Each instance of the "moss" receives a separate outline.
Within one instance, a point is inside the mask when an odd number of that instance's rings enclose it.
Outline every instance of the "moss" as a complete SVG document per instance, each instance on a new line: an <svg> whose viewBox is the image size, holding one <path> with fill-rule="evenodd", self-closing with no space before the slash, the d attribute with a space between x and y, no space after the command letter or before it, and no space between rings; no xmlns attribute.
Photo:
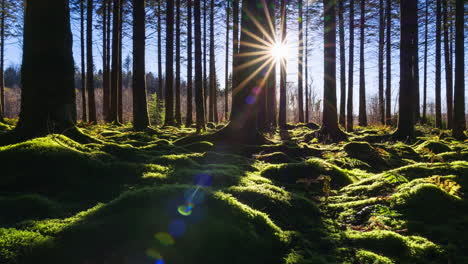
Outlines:
<svg viewBox="0 0 468 264"><path fill-rule="evenodd" d="M322 175L327 175L331 176L331 183L334 188L342 187L353 182L345 172L336 166L326 162L323 160L314 158L298 163L292 163L272 165L269 166L262 171L262 176L269 178L282 183L291 184L295 184L298 179L307 178L316 178Z"/></svg>
<svg viewBox="0 0 468 264"><path fill-rule="evenodd" d="M31 194L29 195L20 195L14 196L0 197L0 208L2 208L2 213L0 217L0 224L9 224L21 221L27 219L37 219L57 216L60 211L60 206L58 203L40 195Z"/></svg>
<svg viewBox="0 0 468 264"><path fill-rule="evenodd" d="M198 141L200 142L195 142L187 145L181 146L184 148L190 151L195 152L204 152L208 151L213 148L214 144L210 142L206 141Z"/></svg>
<svg viewBox="0 0 468 264"><path fill-rule="evenodd" d="M367 163L373 167L378 168L386 167L386 163L384 159L380 155L378 151L367 142L351 142L346 144L343 148L350 157L358 159Z"/></svg>
<svg viewBox="0 0 468 264"><path fill-rule="evenodd" d="M289 157L289 156L282 152L275 152L266 154L260 155L258 155L255 157L257 160L264 161L264 162L277 164L280 163L287 163L291 161L291 160Z"/></svg>
<svg viewBox="0 0 468 264"><path fill-rule="evenodd" d="M379 230L375 231L364 232L348 231L347 236L356 247L366 249L385 256L397 259L397 263L440 263L444 259L442 249L437 245L422 237L416 236L403 236L394 232Z"/></svg>
<svg viewBox="0 0 468 264"><path fill-rule="evenodd" d="M451 147L447 146L447 145L439 141L436 141L428 140L417 146L415 150L420 153L424 153L425 151L425 149L427 149L436 154L442 153L444 152L448 152L452 151Z"/></svg>
<svg viewBox="0 0 468 264"><path fill-rule="evenodd" d="M63 230L57 238L56 247L48 252L32 252L31 256L37 261L47 263L81 263L86 260L97 262L117 262L131 258L150 263L152 256L160 255L168 263L185 263L189 260L195 263L281 263L286 253L290 235L279 228L264 214L250 208L229 195L221 192L214 193L206 189L200 190L198 195L204 194L203 204L196 204L191 215L185 217L177 214L177 206L184 203L184 193L191 192L188 186L171 185L154 188L146 188L125 193L118 198L76 223ZM175 241L174 245L168 240L158 240L155 234L166 231ZM181 228L171 230L173 226Z"/></svg>
<svg viewBox="0 0 468 264"><path fill-rule="evenodd" d="M13 229L15 228L0 228L0 264L6 264L27 263L23 262L24 256L28 254L31 250L40 250L45 247L52 246L52 241L50 237L41 235L41 234L35 232Z"/></svg>
<svg viewBox="0 0 468 264"><path fill-rule="evenodd" d="M356 260L361 264L395 264L395 262L389 258L383 256L370 251L364 250L358 250L356 253Z"/></svg>
<svg viewBox="0 0 468 264"><path fill-rule="evenodd" d="M388 171L390 173L400 175L405 177L411 180L411 179L427 177L434 175L454 175L461 176L468 175L468 161L456 161L448 163L419 163L408 165L403 167Z"/></svg>
<svg viewBox="0 0 468 264"><path fill-rule="evenodd" d="M198 166L191 168L176 168L173 174L167 179L171 182L174 183L195 184L196 179L200 175L205 175L210 178L211 184L215 187L222 187L231 185L235 185L239 183L240 179L245 173L236 166L225 164L208 164L210 165Z"/></svg>

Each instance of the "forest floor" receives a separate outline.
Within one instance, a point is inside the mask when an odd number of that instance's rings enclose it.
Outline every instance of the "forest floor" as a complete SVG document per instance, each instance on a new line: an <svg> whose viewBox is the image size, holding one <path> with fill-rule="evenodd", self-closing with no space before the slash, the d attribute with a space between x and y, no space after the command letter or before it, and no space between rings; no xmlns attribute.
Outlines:
<svg viewBox="0 0 468 264"><path fill-rule="evenodd" d="M387 127L357 128L348 142L322 144L312 137L314 131L303 125L291 126L290 130L270 134L271 145L247 146L232 142L228 145L215 145L207 141L180 145L177 140L194 133L194 129L169 127L157 129L152 133L132 132L130 126L94 126L80 125L81 130L96 139L95 143L81 144L61 135L53 135L0 147L0 263L155 263L159 264L208 263L350 263L368 264L409 263L468 263L468 203L463 193L468 186L468 142L456 141L445 131L419 126L417 141L410 144L399 142L367 143L368 135L383 135L391 132ZM14 120L7 120L7 124L0 124L0 135L13 128Z"/></svg>

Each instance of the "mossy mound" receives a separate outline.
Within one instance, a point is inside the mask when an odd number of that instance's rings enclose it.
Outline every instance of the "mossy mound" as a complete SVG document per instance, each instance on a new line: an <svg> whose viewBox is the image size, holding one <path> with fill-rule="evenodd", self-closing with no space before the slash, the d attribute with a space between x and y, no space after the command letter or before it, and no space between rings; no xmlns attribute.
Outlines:
<svg viewBox="0 0 468 264"><path fill-rule="evenodd" d="M206 141L198 141L200 142L195 142L187 145L181 146L184 148L190 151L195 152L205 152L210 150L213 148L214 144L210 142Z"/></svg>
<svg viewBox="0 0 468 264"><path fill-rule="evenodd" d="M388 258L370 251L364 250L358 250L356 253L356 260L361 264L394 264L396 263L392 260Z"/></svg>
<svg viewBox="0 0 468 264"><path fill-rule="evenodd" d="M291 159L289 156L282 152L275 152L271 153L265 154L255 156L255 159L268 163L278 164L281 163L287 163L291 161Z"/></svg>
<svg viewBox="0 0 468 264"><path fill-rule="evenodd" d="M0 224L10 224L28 219L39 219L57 216L60 211L60 207L61 207L58 203L40 195L31 194L29 195L11 195L4 197L0 197L0 208L2 208L2 213L0 216Z"/></svg>
<svg viewBox="0 0 468 264"><path fill-rule="evenodd" d="M284 184L295 184L298 180L307 178L311 179L315 179L322 175L326 175L331 177L331 183L332 187L337 188L342 187L353 182L351 179L342 169L323 160L314 158L302 162L271 165L265 168L262 172L262 176Z"/></svg>
<svg viewBox="0 0 468 264"><path fill-rule="evenodd" d="M420 153L426 154L428 150L436 154L453 151L452 150L452 148L443 143L439 141L436 141L428 140L417 146L415 150Z"/></svg>
<svg viewBox="0 0 468 264"><path fill-rule="evenodd" d="M366 232L347 231L347 237L355 247L365 249L395 260L396 263L406 264L415 263L434 263L432 264L443 263L444 259L442 249L438 246L425 238L417 236L403 236L394 232L382 230L376 230L372 231Z"/></svg>
<svg viewBox="0 0 468 264"><path fill-rule="evenodd" d="M402 176L410 180L418 178L422 178L431 176L436 175L451 175L464 176L468 175L468 161L455 161L448 163L417 163L401 167L387 172L390 174ZM462 177L461 179L463 182L464 180Z"/></svg>
<svg viewBox="0 0 468 264"><path fill-rule="evenodd" d="M54 247L49 250L32 251L25 259L43 263L81 263L85 262L100 263L150 263L162 260L166 263L231 263L282 263L287 252L290 235L279 228L263 213L257 211L239 202L230 195L219 192L212 192L206 189L197 189L187 186L173 185L153 188L145 188L125 193L108 204L103 206L66 227L58 233L54 240ZM180 214L180 205L184 205L191 196L195 205L188 211L182 211L186 216Z"/></svg>
<svg viewBox="0 0 468 264"><path fill-rule="evenodd" d="M351 142L344 145L343 149L350 157L355 158L367 163L374 168L379 168L386 167L386 163L384 159L380 156L378 151L367 142Z"/></svg>

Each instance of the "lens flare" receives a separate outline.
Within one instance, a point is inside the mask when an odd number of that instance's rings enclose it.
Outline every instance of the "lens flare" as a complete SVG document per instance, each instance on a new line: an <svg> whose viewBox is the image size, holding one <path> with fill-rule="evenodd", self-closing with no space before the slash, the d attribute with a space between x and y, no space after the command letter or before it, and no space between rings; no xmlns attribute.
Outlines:
<svg viewBox="0 0 468 264"><path fill-rule="evenodd" d="M154 248L150 248L146 250L146 255L151 258L160 260L161 258L162 260L162 257L160 253L155 249Z"/></svg>
<svg viewBox="0 0 468 264"><path fill-rule="evenodd" d="M160 232L156 234L155 237L162 245L169 246L174 244L175 242L173 237L169 234L165 232Z"/></svg>
<svg viewBox="0 0 468 264"><path fill-rule="evenodd" d="M283 43L276 41L271 47L270 52L271 56L277 60L279 60L284 59L288 57L288 46Z"/></svg>
<svg viewBox="0 0 468 264"><path fill-rule="evenodd" d="M181 215L186 216L190 216L192 212L193 206L195 206L191 203L187 203L187 204L182 205L178 207L178 211Z"/></svg>
<svg viewBox="0 0 468 264"><path fill-rule="evenodd" d="M186 229L186 225L184 221L179 219L172 221L169 226L169 233L174 237L180 237L185 233Z"/></svg>

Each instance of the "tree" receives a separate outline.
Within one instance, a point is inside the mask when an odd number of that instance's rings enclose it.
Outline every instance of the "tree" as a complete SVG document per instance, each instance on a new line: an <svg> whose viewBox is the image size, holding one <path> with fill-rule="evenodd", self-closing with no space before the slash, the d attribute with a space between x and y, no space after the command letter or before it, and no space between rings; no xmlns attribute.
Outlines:
<svg viewBox="0 0 468 264"><path fill-rule="evenodd" d="M31 0L26 0L23 39L22 77L21 110L18 123L14 131L20 140L22 139L45 135L51 133L61 133L70 135L77 131L75 127L76 119L76 106L74 84L74 64L72 52L72 35L70 25L69 0L45 0L41 1ZM54 70L54 78L50 78L50 70Z"/></svg>
<svg viewBox="0 0 468 264"><path fill-rule="evenodd" d="M436 100L435 98L436 108L436 128L442 128L441 104L441 0L437 0L436 3L436 54L435 61L436 59L435 66L435 94Z"/></svg>
<svg viewBox="0 0 468 264"><path fill-rule="evenodd" d="M266 113L265 117L266 119L264 124L266 129L268 127L275 129L277 125L277 113L276 90L276 65L271 70L271 71L268 77L266 91L266 108L265 106ZM275 1L268 2L267 9L268 12L267 17L267 22L271 25L266 27L270 32L270 36L276 36L275 13L276 8ZM307 79L307 73L306 76Z"/></svg>
<svg viewBox="0 0 468 264"><path fill-rule="evenodd" d="M417 17L417 0L406 0L400 2L400 10L401 14L400 19L401 28L400 37L400 85L399 108L398 128L397 129L393 136L398 139L410 139L414 138L414 95L414 88L413 88L416 71L416 64L418 49L417 36L418 32Z"/></svg>
<svg viewBox="0 0 468 264"><path fill-rule="evenodd" d="M102 111L104 120L108 122L109 108L109 101L110 87L108 58L108 54L109 50L108 45L109 41L108 40L108 33L110 30L108 26L110 19L108 12L108 7L110 4L106 1L102 1L102 13L103 21L102 19L103 39L103 48L102 46L103 54L102 58L103 64L103 106Z"/></svg>
<svg viewBox="0 0 468 264"><path fill-rule="evenodd" d="M344 0L338 0L338 8L339 30L340 54L340 85L341 89L340 98L340 108L339 123L345 128L346 102L346 69L345 46L345 42L344 19L343 15L344 11Z"/></svg>
<svg viewBox="0 0 468 264"><path fill-rule="evenodd" d="M174 97L173 93L174 73L173 67L174 55L174 0L166 0L166 67L165 74L166 72L165 95L165 126L175 126L174 113Z"/></svg>
<svg viewBox="0 0 468 264"><path fill-rule="evenodd" d="M309 6L307 3L306 8L306 15L305 13L306 18L305 37L305 122L308 123L309 121L309 97L308 76L308 41L309 21Z"/></svg>
<svg viewBox="0 0 468 264"><path fill-rule="evenodd" d="M86 86L88 94L88 99L89 121L95 123L97 122L96 107L95 103L94 80L94 73L93 50L92 44L93 40L92 38L93 32L93 0L88 0L87 5L87 20L86 53L87 63Z"/></svg>
<svg viewBox="0 0 468 264"><path fill-rule="evenodd" d="M463 0L456 0L456 20L455 25L456 29L455 58L455 86L454 109L453 131L453 136L458 139L465 139L464 130L466 129L465 110L465 89L464 78L465 70L464 61L465 57L464 44L464 5Z"/></svg>
<svg viewBox="0 0 468 264"><path fill-rule="evenodd" d="M163 97L163 86L162 65L162 39L161 34L162 36L161 21L161 9L162 1L164 0L157 0L157 46L158 46L157 50L158 64L157 63L158 71L158 98L159 102L157 102L161 105L163 101L162 99ZM163 107L159 107L160 110Z"/></svg>
<svg viewBox="0 0 468 264"><path fill-rule="evenodd" d="M323 116L321 133L323 134L323 138L330 138L336 141L346 139L346 135L341 131L338 125L338 121L336 95L336 13L335 8L336 2L332 0L324 0L324 79Z"/></svg>
<svg viewBox="0 0 468 264"><path fill-rule="evenodd" d="M303 123L304 121L303 95L303 59L304 55L303 34L303 5L302 0L298 0L298 4L299 14L298 21L299 33L298 31L299 42L298 47L299 45L298 64L298 112L299 122Z"/></svg>
<svg viewBox="0 0 468 264"><path fill-rule="evenodd" d="M119 59L119 54L120 50L119 48L120 28L119 24L121 19L119 10L121 4L121 0L113 0L113 10L112 43L112 51L111 86L111 94L109 118L109 122L120 123L118 107L119 80L120 76Z"/></svg>
<svg viewBox="0 0 468 264"><path fill-rule="evenodd" d="M353 131L353 99L354 67L354 0L350 0L350 8L349 6L350 11L349 34L349 61L348 84L348 94L347 115L347 122L346 131Z"/></svg>
<svg viewBox="0 0 468 264"><path fill-rule="evenodd" d="M235 59L239 52L239 0L232 0L233 20L233 25L232 44L233 48L232 49L233 54L232 57L232 76L234 76L237 69L237 64L235 64L239 61ZM237 87L236 79L232 78L231 84L232 94L232 100L233 102L233 95ZM232 103L231 104L231 117L232 115Z"/></svg>
<svg viewBox="0 0 468 264"><path fill-rule="evenodd" d="M209 121L217 123L218 122L217 105L217 96L216 77L215 56L214 33L214 0L211 0L210 7L210 59L209 57L210 63L210 80L209 84L210 86L209 91L210 89L210 98L209 117Z"/></svg>
<svg viewBox="0 0 468 264"><path fill-rule="evenodd" d="M385 111L385 125L392 125L391 110L391 27L392 23L391 19L392 0L386 0L386 38L386 83L385 96L386 100Z"/></svg>
<svg viewBox="0 0 468 264"><path fill-rule="evenodd" d="M145 0L133 0L133 83L132 87L133 91L133 125L134 129L139 131L143 130L149 126L149 122L147 106L145 73L145 14Z"/></svg>
<svg viewBox="0 0 468 264"><path fill-rule="evenodd" d="M366 96L365 75L365 57L364 53L365 33L365 6L366 0L361 0L360 3L361 14L360 15L360 67L359 90L359 126L367 126Z"/></svg>
<svg viewBox="0 0 468 264"><path fill-rule="evenodd" d="M123 7L126 2L122 0L118 10L120 19L119 18L118 28L119 26L118 35L119 33L118 42L118 80L117 78L118 92L117 94L118 98L117 100L118 104L118 118L120 122L124 122L123 117L123 78L122 63L123 55L122 57L123 43Z"/></svg>
<svg viewBox="0 0 468 264"><path fill-rule="evenodd" d="M425 31L424 52L424 69L423 90L423 112L422 121L424 124L427 120L426 112L427 102L427 76L428 48L428 13L429 15L428 8L428 0L426 0L425 3Z"/></svg>
<svg viewBox="0 0 468 264"><path fill-rule="evenodd" d="M206 129L205 128L205 113L204 109L203 88L203 83L202 60L201 37L201 18L200 1L196 0L194 2L194 16L195 38L194 36L195 44L195 93L196 115L196 124L197 134Z"/></svg>
<svg viewBox="0 0 468 264"><path fill-rule="evenodd" d="M208 14L207 5L208 0L203 0L204 5L203 8L203 86L204 94L203 92L204 99L203 99L205 115L205 119L207 118L209 119L209 114L207 117L207 112L210 106L212 105L207 105L206 101L211 93L208 85L207 70L207 18Z"/></svg>
<svg viewBox="0 0 468 264"><path fill-rule="evenodd" d="M453 113L453 86L451 58L451 54L449 44L450 41L449 36L448 10L448 6L447 1L443 1L443 24L444 46L445 67L446 89L446 94L447 116L447 128L452 129Z"/></svg>
<svg viewBox="0 0 468 264"><path fill-rule="evenodd" d="M226 48L225 55L225 95L224 100L225 98L224 105L224 113L225 113L224 117L227 122L228 118L228 93L229 89L228 85L229 67L229 38L230 18L230 10L229 5L230 1L226 1L226 40L225 44Z"/></svg>
<svg viewBox="0 0 468 264"><path fill-rule="evenodd" d="M286 101L287 103L286 96L286 58L280 58L280 94L279 117L279 127L284 128L286 124ZM286 18L286 0L281 0L281 11L280 9L281 17L281 24L280 28L281 34L281 43L286 43L286 33L287 29Z"/></svg>
<svg viewBox="0 0 468 264"><path fill-rule="evenodd" d="M80 31L80 35L81 67L81 75L82 103L82 120L83 122L87 122L87 110L86 89L86 81L85 83L86 78L85 65L86 67L85 60L85 38L84 31L85 33L84 20L84 4L85 0L80 0L80 25L81 23Z"/></svg>
<svg viewBox="0 0 468 264"><path fill-rule="evenodd" d="M176 0L176 43L175 48L176 46L175 67L175 120L177 124L177 125L181 125L182 121L181 118L180 91L180 78L181 80L180 73L180 63L181 59L180 52L180 37L181 33L180 26L180 0Z"/></svg>
<svg viewBox="0 0 468 264"><path fill-rule="evenodd" d="M192 85L192 70L193 72L192 65L192 9L192 0L188 0L187 5L187 106L186 127L192 126L193 121L192 114L193 110L192 103L193 102L192 93L193 88Z"/></svg>
<svg viewBox="0 0 468 264"><path fill-rule="evenodd" d="M384 61L383 63L384 55L384 31L385 27L384 23L384 0L379 0L379 38L378 61L379 59L378 66L378 83L379 105L379 115L381 124L385 124L385 118L384 97L384 84L383 67Z"/></svg>

